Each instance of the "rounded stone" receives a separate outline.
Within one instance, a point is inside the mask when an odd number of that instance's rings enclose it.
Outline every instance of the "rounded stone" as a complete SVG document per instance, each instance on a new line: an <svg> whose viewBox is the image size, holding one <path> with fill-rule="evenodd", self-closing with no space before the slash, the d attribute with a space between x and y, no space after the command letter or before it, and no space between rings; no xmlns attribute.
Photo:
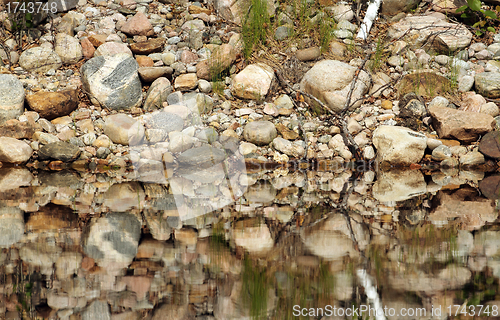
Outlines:
<svg viewBox="0 0 500 320"><path fill-rule="evenodd" d="M22 84L16 76L8 74L0 74L0 123L11 119L15 119L23 113L24 109L25 92Z"/></svg>
<svg viewBox="0 0 500 320"><path fill-rule="evenodd" d="M247 124L244 129L243 134L244 139L249 142L258 145L266 145L272 142L277 135L277 131L273 123L266 121L255 121Z"/></svg>
<svg viewBox="0 0 500 320"><path fill-rule="evenodd" d="M434 149L432 153L432 159L437 161L441 161L447 158L451 157L452 154L450 149L448 146L444 145L440 145L435 148Z"/></svg>
<svg viewBox="0 0 500 320"><path fill-rule="evenodd" d="M46 47L35 47L27 50L22 53L19 59L19 65L24 69L28 71L32 71L40 73L45 73L52 69L56 70L62 66L62 62L61 59L57 53L51 49Z"/></svg>

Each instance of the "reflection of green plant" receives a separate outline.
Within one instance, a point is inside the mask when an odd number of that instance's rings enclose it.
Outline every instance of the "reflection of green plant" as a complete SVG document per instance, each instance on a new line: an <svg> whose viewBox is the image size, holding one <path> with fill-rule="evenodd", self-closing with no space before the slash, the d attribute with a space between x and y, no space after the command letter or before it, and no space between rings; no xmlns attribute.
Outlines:
<svg viewBox="0 0 500 320"><path fill-rule="evenodd" d="M456 12L458 13L462 12L461 18L465 19L465 21L471 24L473 28L477 28L476 35L479 36L483 34L487 31L496 32L495 28L493 26L493 22L498 20L497 13L491 10L485 10L481 8L481 0L467 0L467 4L457 9ZM496 11L500 11L500 7L496 6Z"/></svg>
<svg viewBox="0 0 500 320"><path fill-rule="evenodd" d="M251 260L245 257L244 264L244 269L242 277L243 282L242 293L243 304L250 308L250 316L254 319L267 319L267 307L268 293L271 285L266 273L266 270L257 266L253 265Z"/></svg>
<svg viewBox="0 0 500 320"><path fill-rule="evenodd" d="M244 46L243 51L245 58L249 58L252 53L254 46L260 43L264 42L267 35L267 28L270 23L270 18L268 14L266 0L251 0L249 9L248 14L242 25L242 34Z"/></svg>

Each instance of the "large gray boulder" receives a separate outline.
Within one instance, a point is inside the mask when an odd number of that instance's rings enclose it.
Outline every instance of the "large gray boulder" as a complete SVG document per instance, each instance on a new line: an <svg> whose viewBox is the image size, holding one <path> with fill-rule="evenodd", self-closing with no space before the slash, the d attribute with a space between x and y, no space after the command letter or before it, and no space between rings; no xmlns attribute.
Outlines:
<svg viewBox="0 0 500 320"><path fill-rule="evenodd" d="M81 77L84 90L89 94L92 103L100 105L113 110L126 110L131 108L140 106L142 102L142 95L141 84L137 70L139 65L132 56L124 53L119 53L111 56L100 56L92 58L83 65L81 69Z"/></svg>

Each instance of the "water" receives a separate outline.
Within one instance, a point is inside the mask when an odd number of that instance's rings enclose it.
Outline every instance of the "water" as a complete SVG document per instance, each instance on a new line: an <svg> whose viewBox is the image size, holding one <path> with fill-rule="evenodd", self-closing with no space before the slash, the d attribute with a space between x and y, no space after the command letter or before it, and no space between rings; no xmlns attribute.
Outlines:
<svg viewBox="0 0 500 320"><path fill-rule="evenodd" d="M481 313L481 318L498 316L500 301L498 291L500 272L500 231L495 196L496 176L482 172L423 170L354 173L346 169L331 171L292 170L269 165L266 169L251 166L247 172L226 170L224 175L194 174L173 168L162 173L171 179L158 184L140 181L141 172L109 169L52 171L30 168L0 167L0 319L7 319L404 319L444 319Z"/></svg>

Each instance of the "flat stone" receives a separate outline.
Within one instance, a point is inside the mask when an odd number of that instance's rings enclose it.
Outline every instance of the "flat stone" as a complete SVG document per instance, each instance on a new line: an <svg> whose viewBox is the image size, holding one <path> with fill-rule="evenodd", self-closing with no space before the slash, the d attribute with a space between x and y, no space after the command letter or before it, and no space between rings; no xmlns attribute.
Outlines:
<svg viewBox="0 0 500 320"><path fill-rule="evenodd" d="M127 34L132 35L152 36L154 34L153 27L151 23L145 14L139 11L131 18L126 21L121 28L120 32L121 31Z"/></svg>
<svg viewBox="0 0 500 320"><path fill-rule="evenodd" d="M289 140L294 140L299 138L299 134L296 132L286 127L285 125L281 124L276 124L276 126L275 126L278 131L283 137L284 139Z"/></svg>
<svg viewBox="0 0 500 320"><path fill-rule="evenodd" d="M13 163L23 163L29 160L33 152L33 151L29 145L23 141L8 137L0 137L0 162Z"/></svg>
<svg viewBox="0 0 500 320"><path fill-rule="evenodd" d="M201 147L193 148L183 152L177 157L177 161L182 165L186 165L194 167L208 168L213 166L221 162L226 158L226 154L223 150L209 146L203 146Z"/></svg>
<svg viewBox="0 0 500 320"><path fill-rule="evenodd" d="M46 160L50 159L63 161L64 162L68 162L76 159L80 154L80 149L76 146L67 142L61 141L50 143L42 146L38 152L39 158L41 160Z"/></svg>
<svg viewBox="0 0 500 320"><path fill-rule="evenodd" d="M105 121L103 129L105 134L115 143L126 145L139 145L144 138L145 134L145 130L143 125L138 121L127 115L123 114L116 114L107 117Z"/></svg>
<svg viewBox="0 0 500 320"><path fill-rule="evenodd" d="M440 138L446 138L456 139L468 143L475 141L481 136L493 130L495 126L495 119L489 115L473 112L462 111L436 105L428 108L429 113L433 120L433 125L437 132Z"/></svg>
<svg viewBox="0 0 500 320"><path fill-rule="evenodd" d="M7 121L0 125L0 136L13 138L18 139L31 139L35 131L35 123L29 121L25 122L21 122L16 119L12 119Z"/></svg>
<svg viewBox="0 0 500 320"><path fill-rule="evenodd" d="M500 175L498 174L493 174L495 175L488 176L479 182L479 188L482 194L488 198L489 199L500 199Z"/></svg>
<svg viewBox="0 0 500 320"><path fill-rule="evenodd" d="M247 124L244 129L243 134L243 138L247 141L254 144L259 145L266 145L272 142L277 135L277 131L273 123L266 121L254 121Z"/></svg>
<svg viewBox="0 0 500 320"><path fill-rule="evenodd" d="M120 53L125 54L132 56L132 52L128 47L127 45L123 43L111 42L105 42L105 43L101 45L96 49L94 53L94 57L103 56L112 56Z"/></svg>
<svg viewBox="0 0 500 320"><path fill-rule="evenodd" d="M470 166L482 164L486 161L485 160L484 156L481 152L474 151L461 156L459 161L462 166Z"/></svg>
<svg viewBox="0 0 500 320"><path fill-rule="evenodd" d="M377 151L377 160L381 163L386 162L392 165L409 165L420 162L427 146L427 137L422 134L403 127L381 125L373 133L373 144Z"/></svg>
<svg viewBox="0 0 500 320"><path fill-rule="evenodd" d="M168 76L166 75L170 75L173 73L173 69L170 67L139 67L138 70L139 75L141 79L145 82L152 82L161 77Z"/></svg>
<svg viewBox="0 0 500 320"><path fill-rule="evenodd" d="M486 101L484 97L474 92L467 92L462 95L462 97L459 110L465 111L476 112L480 112L481 108L482 105L486 104Z"/></svg>
<svg viewBox="0 0 500 320"><path fill-rule="evenodd" d="M192 73L186 73L188 74L183 74L178 76L175 80L174 83L174 87L176 90L185 91L191 90L195 88L196 88L198 79L196 74Z"/></svg>
<svg viewBox="0 0 500 320"><path fill-rule="evenodd" d="M296 54L297 59L301 61L309 61L314 60L320 57L321 53L321 51L319 47L312 47L310 48L304 49L296 51L295 56Z"/></svg>
<svg viewBox="0 0 500 320"><path fill-rule="evenodd" d="M153 38L155 39L150 39L146 41L132 44L130 46L131 51L135 54L147 55L151 53L157 52L161 52L164 44L166 40L165 38Z"/></svg>
<svg viewBox="0 0 500 320"><path fill-rule="evenodd" d="M151 57L147 56L140 55L136 55L136 57L135 58L140 68L141 67L154 67L154 61Z"/></svg>
<svg viewBox="0 0 500 320"><path fill-rule="evenodd" d="M402 78L397 87L399 92L400 96L404 96L408 93L413 92L421 96L433 97L437 95L444 95L449 92L452 86L451 85L450 80L443 76L437 74L433 72L419 72L406 75Z"/></svg>
<svg viewBox="0 0 500 320"><path fill-rule="evenodd" d="M144 111L151 111L155 109L159 109L163 107L163 103L165 103L169 94L173 91L170 81L164 77L159 77L152 83L147 92L145 101L143 107Z"/></svg>
<svg viewBox="0 0 500 320"><path fill-rule="evenodd" d="M30 109L38 113L43 118L49 120L68 115L78 107L78 94L76 90L70 89L56 92L44 92L40 91L27 96L26 99Z"/></svg>
<svg viewBox="0 0 500 320"><path fill-rule="evenodd" d="M0 74L0 123L8 120L17 118L23 113L24 109L25 92L22 84L16 76L8 74Z"/></svg>

